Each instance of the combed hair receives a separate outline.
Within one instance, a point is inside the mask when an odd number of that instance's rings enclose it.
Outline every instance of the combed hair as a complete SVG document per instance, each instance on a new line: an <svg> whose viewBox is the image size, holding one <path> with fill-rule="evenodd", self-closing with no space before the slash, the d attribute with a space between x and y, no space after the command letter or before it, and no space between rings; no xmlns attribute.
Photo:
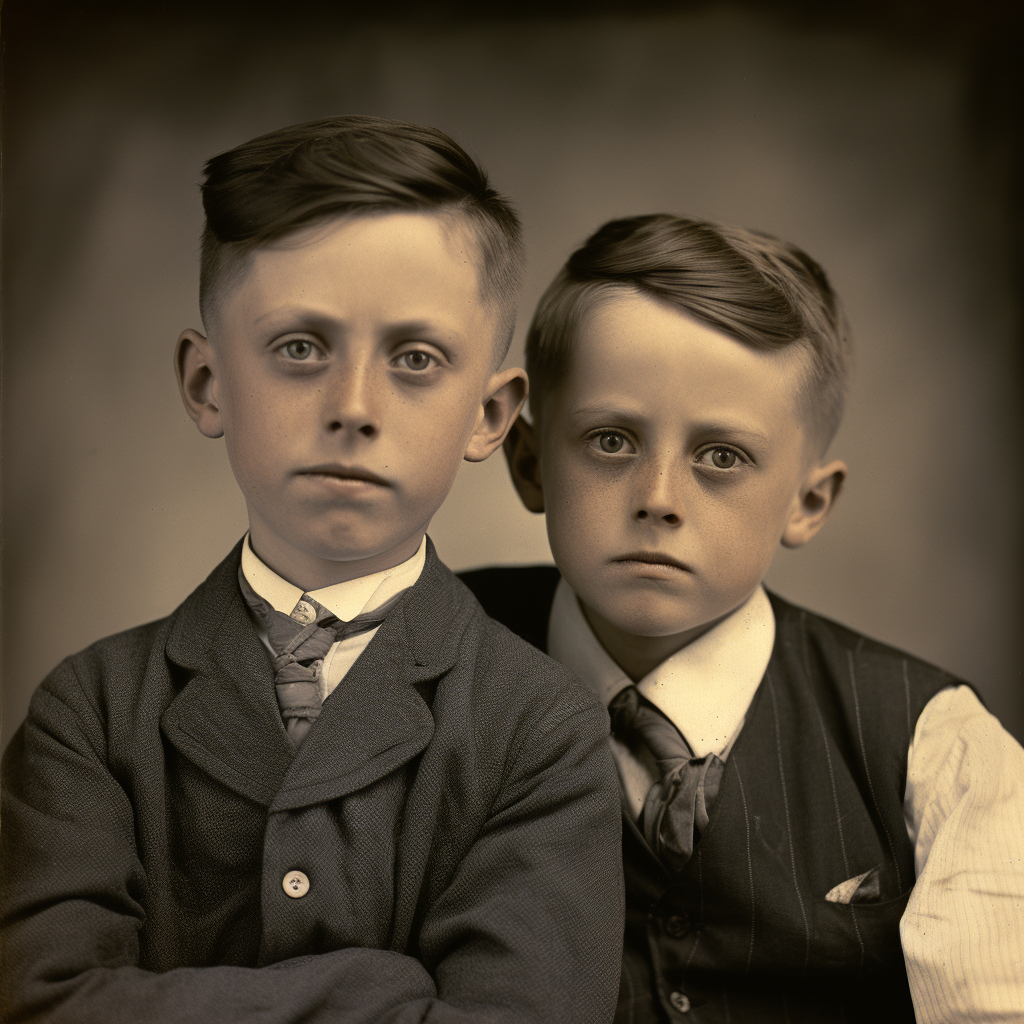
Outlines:
<svg viewBox="0 0 1024 1024"><path fill-rule="evenodd" d="M759 350L775 350L794 344L805 345L810 352L810 367L799 396L824 453L841 420L850 366L850 347L846 318L822 268L797 247L766 234L704 221L657 214L608 221L574 253L541 298L527 335L526 352L534 417L541 415L545 398L564 380L586 316L615 289L631 289L667 303L693 319Z"/></svg>
<svg viewBox="0 0 1024 1024"><path fill-rule="evenodd" d="M523 260L520 223L509 201L491 188L485 171L455 142L440 130L405 122L361 115L331 117L286 127L257 138L210 159L205 165L202 197L206 220L201 245L200 312L208 325L217 288L240 269L246 257L256 249L303 226L331 217L394 211L428 211L462 216L472 228L481 250L481 288L484 299L497 305L502 359L514 330Z"/></svg>

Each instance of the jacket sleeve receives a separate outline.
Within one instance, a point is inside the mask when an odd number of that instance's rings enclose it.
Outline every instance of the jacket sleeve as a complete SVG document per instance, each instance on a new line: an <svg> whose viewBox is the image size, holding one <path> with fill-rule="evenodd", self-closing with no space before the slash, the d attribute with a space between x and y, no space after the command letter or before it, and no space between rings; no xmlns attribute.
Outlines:
<svg viewBox="0 0 1024 1024"><path fill-rule="evenodd" d="M470 850L449 888L428 908L416 957L378 949L350 948L283 961L267 967L205 966L153 971L140 968L140 937L145 925L145 879L136 844L141 841L128 795L108 768L100 714L78 690L78 705L68 700L68 690L44 685L4 757L0 879L2 1020L118 1024L258 1021L262 1024L385 1024L550 1021L594 1024L611 1016L621 941L621 895L617 864L617 806L610 797L610 768L597 720L563 722L536 750L522 751L485 832ZM555 1006L543 1005L533 988L549 993L552 977L564 983L564 995ZM587 982L599 973L604 982L595 993ZM533 949L538 936L551 941Z"/></svg>

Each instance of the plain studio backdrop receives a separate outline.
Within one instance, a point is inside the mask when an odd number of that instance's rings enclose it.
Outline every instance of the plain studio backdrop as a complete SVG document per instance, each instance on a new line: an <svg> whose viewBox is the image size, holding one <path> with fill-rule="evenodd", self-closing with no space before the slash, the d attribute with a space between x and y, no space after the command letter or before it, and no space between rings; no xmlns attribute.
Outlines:
<svg viewBox="0 0 1024 1024"><path fill-rule="evenodd" d="M822 262L847 307L856 340L856 370L845 422L831 450L850 464L848 485L826 530L805 549L779 554L768 581L783 595L970 679L1012 732L1022 736L1021 439L1017 308L1019 209L1013 196L1019 173L1010 42L1018 26L981 7L928 9L928 24L901 7L810 22L792 9L675 5L548 4L543 14L505 6L484 16L458 4L415 16L387 4L349 16L344 6L281 5L273 20L256 7L146 5L150 12L15 0L7 4L4 165L4 743L22 720L33 688L60 659L106 634L166 615L205 577L247 528L244 508L221 443L201 437L182 409L172 372L172 347L182 327L198 326L197 255L202 216L197 185L205 158L282 125L335 113L366 113L440 126L478 158L522 213L529 256L520 323L509 361L520 361L525 325L541 292L572 249L611 217L665 211L756 227L794 241ZM500 453L481 466L466 465L430 532L451 568L549 560L543 520L520 508Z"/></svg>

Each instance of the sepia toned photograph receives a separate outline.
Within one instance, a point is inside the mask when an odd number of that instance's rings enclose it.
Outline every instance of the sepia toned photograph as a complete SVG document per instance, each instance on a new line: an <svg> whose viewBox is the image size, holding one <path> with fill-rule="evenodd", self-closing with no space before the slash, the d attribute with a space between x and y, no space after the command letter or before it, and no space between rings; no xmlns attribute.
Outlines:
<svg viewBox="0 0 1024 1024"><path fill-rule="evenodd" d="M634 1024L702 1022L1012 1021L1024 1018L1024 407L1022 403L1022 14L1006 4L617 2L383 4L8 0L3 9L3 446L0 999L4 1021Z"/></svg>

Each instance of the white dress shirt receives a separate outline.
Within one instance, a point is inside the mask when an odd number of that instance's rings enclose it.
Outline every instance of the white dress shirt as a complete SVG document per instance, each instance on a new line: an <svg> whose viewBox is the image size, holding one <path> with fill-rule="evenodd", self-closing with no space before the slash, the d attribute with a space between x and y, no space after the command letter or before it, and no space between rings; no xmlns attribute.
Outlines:
<svg viewBox="0 0 1024 1024"><path fill-rule="evenodd" d="M966 686L951 686L932 697L919 716L909 751L904 812L908 834L915 850L916 882L899 928L918 1024L970 1024L1024 1021L1024 751ZM637 683L638 689L676 725L697 757L713 751L725 760L742 727L748 707L767 667L774 643L775 621L768 597L760 586L740 608L695 641L673 654ZM570 587L563 578L558 584L549 621L548 652L586 682L606 704L631 680L606 652L588 624ZM638 818L648 789L659 776L651 756L637 756L612 736L610 741L629 809Z"/></svg>
<svg viewBox="0 0 1024 1024"><path fill-rule="evenodd" d="M417 581L425 564L426 536L412 557L392 568L310 592L305 592L285 580L264 564L253 551L247 534L242 550L241 563L242 573L253 590L276 610L289 615L305 593L342 620L347 622L359 614L373 612L394 601ZM324 658L320 676L324 686L324 698L334 690L369 644L379 627L335 642ZM275 654L262 627L259 635L269 650Z"/></svg>

